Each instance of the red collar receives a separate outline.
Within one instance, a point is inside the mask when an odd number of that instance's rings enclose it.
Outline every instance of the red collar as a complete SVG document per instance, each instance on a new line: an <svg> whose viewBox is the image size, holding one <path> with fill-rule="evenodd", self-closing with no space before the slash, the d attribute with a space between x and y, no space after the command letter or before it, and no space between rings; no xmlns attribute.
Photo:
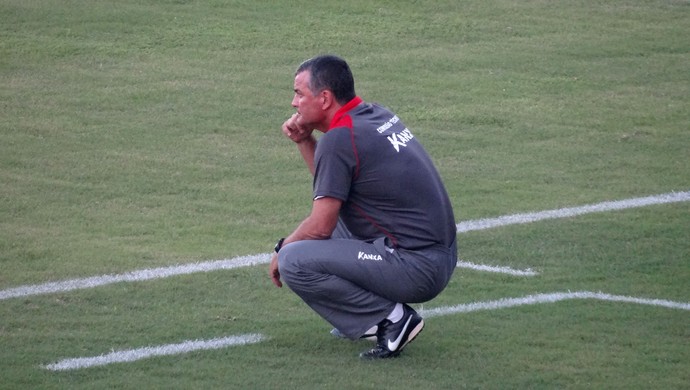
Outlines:
<svg viewBox="0 0 690 390"><path fill-rule="evenodd" d="M364 101L358 96L355 97L339 109L335 114L330 124L329 130L334 128L343 126L344 125L351 124L351 121L346 120L345 118L348 112Z"/></svg>

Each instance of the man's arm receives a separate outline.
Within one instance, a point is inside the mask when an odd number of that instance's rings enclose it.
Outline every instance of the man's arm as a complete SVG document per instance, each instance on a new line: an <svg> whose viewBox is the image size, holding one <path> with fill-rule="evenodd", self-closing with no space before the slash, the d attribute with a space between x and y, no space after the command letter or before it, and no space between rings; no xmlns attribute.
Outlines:
<svg viewBox="0 0 690 390"><path fill-rule="evenodd" d="M293 242L305 240L321 240L330 238L337 225L339 213L342 201L338 199L329 197L325 197L314 200L313 204L311 214L302 222L292 234L284 239L283 246ZM279 287L282 287L278 266L278 254L274 253L269 270L269 274L274 284Z"/></svg>
<svg viewBox="0 0 690 390"><path fill-rule="evenodd" d="M286 136L297 144L299 150L313 177L315 172L314 163L314 156L317 142L315 137L312 135L313 129L306 128L300 121L300 114L293 114L282 126L282 130L285 136Z"/></svg>
<svg viewBox="0 0 690 390"><path fill-rule="evenodd" d="M313 177L315 173L314 159L315 151L317 142L313 135L310 136L297 144L299 150Z"/></svg>
<svg viewBox="0 0 690 390"><path fill-rule="evenodd" d="M297 241L306 240L321 240L330 238L337 224L342 201L338 199L330 197L322 197L313 202L311 214L299 225L295 231L286 238L284 244Z"/></svg>

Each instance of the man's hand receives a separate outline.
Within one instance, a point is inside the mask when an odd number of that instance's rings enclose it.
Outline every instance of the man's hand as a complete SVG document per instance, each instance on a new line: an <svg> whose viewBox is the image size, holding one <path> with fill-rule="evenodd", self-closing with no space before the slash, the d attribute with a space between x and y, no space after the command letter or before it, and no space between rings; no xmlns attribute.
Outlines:
<svg viewBox="0 0 690 390"><path fill-rule="evenodd" d="M286 136L294 142L299 143L310 138L313 130L306 126L301 121L301 117L297 112L284 122L282 126L282 130L285 136Z"/></svg>
<svg viewBox="0 0 690 390"><path fill-rule="evenodd" d="M280 288L282 287L282 283L280 279L280 276L278 264L278 254L274 253L270 264L269 271L269 276L271 277L273 284Z"/></svg>

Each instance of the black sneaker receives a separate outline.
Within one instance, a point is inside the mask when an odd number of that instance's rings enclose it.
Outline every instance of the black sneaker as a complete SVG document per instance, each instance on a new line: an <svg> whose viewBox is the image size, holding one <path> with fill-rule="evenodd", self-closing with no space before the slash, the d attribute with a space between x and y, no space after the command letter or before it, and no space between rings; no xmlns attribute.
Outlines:
<svg viewBox="0 0 690 390"><path fill-rule="evenodd" d="M400 321L393 323L387 319L383 320L379 325L377 333L377 344L373 349L361 353L360 357L364 359L380 359L397 357L406 345L414 339L422 330L424 326L424 320L412 308L405 304L403 305L404 311L403 317Z"/></svg>

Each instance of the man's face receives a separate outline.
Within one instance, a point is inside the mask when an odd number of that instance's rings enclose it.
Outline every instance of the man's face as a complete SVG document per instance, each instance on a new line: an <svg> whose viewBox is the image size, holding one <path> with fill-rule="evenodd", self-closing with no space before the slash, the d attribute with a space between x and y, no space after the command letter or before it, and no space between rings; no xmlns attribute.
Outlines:
<svg viewBox="0 0 690 390"><path fill-rule="evenodd" d="M299 121L301 125L307 126L312 128L316 128L318 124L322 122L325 117L325 113L323 109L323 97L318 93L314 96L309 88L309 84L311 75L309 71L303 71L295 76L294 87L295 94L291 105L296 108L297 112L301 117Z"/></svg>

